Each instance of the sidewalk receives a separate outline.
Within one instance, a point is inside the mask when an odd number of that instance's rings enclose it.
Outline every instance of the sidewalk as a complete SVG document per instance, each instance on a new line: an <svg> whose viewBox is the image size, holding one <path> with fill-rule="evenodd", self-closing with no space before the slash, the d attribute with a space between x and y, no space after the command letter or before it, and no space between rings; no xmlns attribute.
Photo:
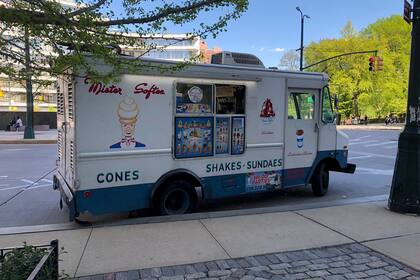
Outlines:
<svg viewBox="0 0 420 280"><path fill-rule="evenodd" d="M235 279L252 279L256 278L289 279L418 279L420 267L420 217L397 214L389 211L385 207L385 202L376 202L297 211L260 214L160 223L149 223L147 218L132 220L138 224L101 227L90 227L39 233L11 234L0 235L0 248L18 246L26 241L30 244L46 244L57 237L67 253L61 256L62 260L60 266L70 278L77 277L84 280L97 279L189 279L201 278L224 279L228 276Z"/></svg>
<svg viewBox="0 0 420 280"><path fill-rule="evenodd" d="M360 124L362 125L339 125L336 127L340 130L386 130L399 131L404 129L404 124L387 125L383 124L372 124L364 125Z"/></svg>
<svg viewBox="0 0 420 280"><path fill-rule="evenodd" d="M44 131L35 131L35 139L24 139L24 132L18 132L12 131L12 132L1 130L0 131L0 144L53 144L57 143L57 130L55 129L50 129L52 130Z"/></svg>

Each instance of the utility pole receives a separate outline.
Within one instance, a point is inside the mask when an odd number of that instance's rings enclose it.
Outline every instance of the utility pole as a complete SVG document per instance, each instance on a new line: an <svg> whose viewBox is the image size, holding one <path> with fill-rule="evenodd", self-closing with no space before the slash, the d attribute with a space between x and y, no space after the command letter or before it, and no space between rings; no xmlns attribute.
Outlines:
<svg viewBox="0 0 420 280"><path fill-rule="evenodd" d="M24 139L33 139L35 138L33 126L33 102L32 81L31 60L30 53L29 32L28 27L25 27L25 63L26 85L26 104L27 108L26 113L26 121L24 135Z"/></svg>
<svg viewBox="0 0 420 280"><path fill-rule="evenodd" d="M408 93L407 116L404 131L399 135L398 150L388 204L391 211L403 213L420 214L420 68L420 0L414 0L413 17L411 52Z"/></svg>
<svg viewBox="0 0 420 280"><path fill-rule="evenodd" d="M300 71L304 70L303 69L303 52L304 48L303 44L304 34L304 22L305 18L311 19L309 18L311 17L303 13L299 7L296 7L296 9L301 15L301 37L300 52Z"/></svg>

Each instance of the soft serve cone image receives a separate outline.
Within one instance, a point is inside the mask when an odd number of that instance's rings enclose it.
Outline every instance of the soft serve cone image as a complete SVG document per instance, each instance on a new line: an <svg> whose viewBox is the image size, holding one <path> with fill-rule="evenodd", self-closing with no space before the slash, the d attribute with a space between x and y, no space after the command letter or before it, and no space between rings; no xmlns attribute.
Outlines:
<svg viewBox="0 0 420 280"><path fill-rule="evenodd" d="M300 129L296 131L297 141L297 147L299 148L303 148L304 135L304 131L301 129Z"/></svg>
<svg viewBox="0 0 420 280"><path fill-rule="evenodd" d="M139 115L139 109L137 104L133 98L129 97L125 97L119 104L117 110L118 119L121 126L122 136L120 141L110 146L111 149L130 149L142 147L145 147L145 144L135 141L135 130Z"/></svg>

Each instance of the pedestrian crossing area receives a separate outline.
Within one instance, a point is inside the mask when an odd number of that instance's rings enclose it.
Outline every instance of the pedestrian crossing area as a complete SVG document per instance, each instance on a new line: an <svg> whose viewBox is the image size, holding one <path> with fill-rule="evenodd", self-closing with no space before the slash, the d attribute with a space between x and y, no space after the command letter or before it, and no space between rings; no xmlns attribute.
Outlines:
<svg viewBox="0 0 420 280"><path fill-rule="evenodd" d="M353 139L352 138L349 142L349 146L352 147L356 147L358 146L366 148L376 147L380 148L389 149L396 149L398 145L398 143L397 139L376 139L372 139L371 140L372 136L366 135Z"/></svg>

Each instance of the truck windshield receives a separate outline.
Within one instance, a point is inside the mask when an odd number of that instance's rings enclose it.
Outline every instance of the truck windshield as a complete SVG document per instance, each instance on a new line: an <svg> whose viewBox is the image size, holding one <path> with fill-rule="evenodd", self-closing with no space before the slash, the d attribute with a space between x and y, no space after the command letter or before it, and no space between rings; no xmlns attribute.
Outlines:
<svg viewBox="0 0 420 280"><path fill-rule="evenodd" d="M334 121L334 115L332 107L331 99L329 89L328 87L324 87L323 89L322 100L322 121L325 123L333 123Z"/></svg>

